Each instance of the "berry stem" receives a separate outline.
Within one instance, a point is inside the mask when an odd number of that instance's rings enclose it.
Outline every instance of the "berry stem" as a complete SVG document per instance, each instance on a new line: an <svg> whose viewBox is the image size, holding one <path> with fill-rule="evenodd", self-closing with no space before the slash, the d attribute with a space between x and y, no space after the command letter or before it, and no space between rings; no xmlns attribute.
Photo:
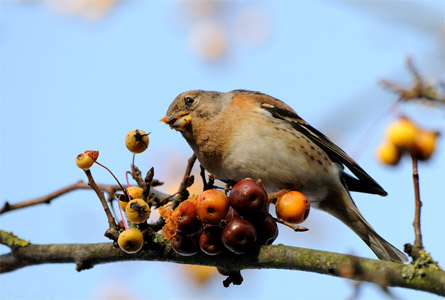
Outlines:
<svg viewBox="0 0 445 300"><path fill-rule="evenodd" d="M125 191L124 187L121 185L119 181L116 177L112 172L112 171L105 166L100 163L97 160L95 163L107 170L113 177L116 181L122 190L123 191Z"/></svg>
<svg viewBox="0 0 445 300"><path fill-rule="evenodd" d="M299 225L293 224L284 220L280 218L274 218L276 221L277 222L282 224L292 229L297 232L304 232L309 230L309 228Z"/></svg>
<svg viewBox="0 0 445 300"><path fill-rule="evenodd" d="M122 211L120 204L118 205L120 214L122 221L123 224L126 231L128 228L128 227L125 221Z"/></svg>

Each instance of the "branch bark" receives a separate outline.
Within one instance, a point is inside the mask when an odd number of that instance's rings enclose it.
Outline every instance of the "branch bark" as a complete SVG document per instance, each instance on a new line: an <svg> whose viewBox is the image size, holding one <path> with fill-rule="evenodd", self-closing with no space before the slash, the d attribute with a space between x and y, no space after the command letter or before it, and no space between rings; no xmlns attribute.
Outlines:
<svg viewBox="0 0 445 300"><path fill-rule="evenodd" d="M27 266L54 263L75 263L78 271L88 269L98 264L108 263L120 261L156 261L213 266L225 269L282 269L306 271L363 281L373 282L382 286L401 287L429 292L439 295L445 296L445 272L436 268L426 269L423 275L409 278L405 275L408 265L359 257L337 253L280 245L262 246L257 252L244 255L238 255L226 253L215 257L209 256L201 253L193 256L181 256L172 250L168 241L159 235L157 243L152 243L137 254L127 254L115 247L110 243L86 244L61 244L43 245L31 244L25 247L13 247L10 253L0 256L0 273L10 272ZM352 268L360 271L351 273L343 270L349 270Z"/></svg>

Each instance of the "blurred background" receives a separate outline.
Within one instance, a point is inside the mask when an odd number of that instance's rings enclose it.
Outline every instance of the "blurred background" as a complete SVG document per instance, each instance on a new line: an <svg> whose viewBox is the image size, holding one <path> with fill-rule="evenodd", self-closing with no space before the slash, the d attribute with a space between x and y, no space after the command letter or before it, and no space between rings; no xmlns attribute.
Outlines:
<svg viewBox="0 0 445 300"><path fill-rule="evenodd" d="M136 128L151 132L149 150L136 157L136 163L144 172L154 165L155 177L165 182L162 192L175 192L191 151L181 136L160 122L172 100L181 92L193 89L227 91L240 88L262 91L286 102L311 124L326 134L359 162L390 194L385 197L352 193L356 203L366 218L380 234L402 250L405 243L414 241L413 228L414 204L410 162L406 157L397 168L382 165L375 158L376 145L383 139L385 126L403 112L425 128L444 131L444 108L412 104L402 105L397 112L388 108L398 97L379 86L378 81L385 78L408 84L412 79L405 66L406 57L411 56L425 78L433 83L443 82L445 71L445 6L443 1L150 1L86 0L8 1L2 0L0 4L0 67L1 131L0 206L6 201L14 203L43 195L84 178L84 174L74 163L76 155L88 149L100 151L99 161L109 167L122 182L131 162L132 154L125 149L124 140L126 133ZM244 284L224 289L221 277L213 269L152 262L102 264L78 274L73 264L33 266L0 276L0 299L346 299L353 294L353 283L348 280L310 273L279 270L244 270ZM75 191L50 203L0 215L0 227L34 243L83 243L108 242L103 234L107 227L107 221L98 200L92 191ZM439 189L443 184L445 159L443 138L430 162L420 163L421 196L423 201L422 224L424 246L443 267L445 263L445 242L443 238L445 200ZM322 212L313 210L304 225L311 229L305 233L295 233L281 225L277 243L345 253L374 258L373 254L357 236L337 220ZM391 292L400 299L439 299L426 293L394 288ZM388 297L374 285L364 283L358 297L362 299L378 299ZM105 170L94 167L92 173L98 183L115 183ZM7 253L9 249L1 245L0 253Z"/></svg>

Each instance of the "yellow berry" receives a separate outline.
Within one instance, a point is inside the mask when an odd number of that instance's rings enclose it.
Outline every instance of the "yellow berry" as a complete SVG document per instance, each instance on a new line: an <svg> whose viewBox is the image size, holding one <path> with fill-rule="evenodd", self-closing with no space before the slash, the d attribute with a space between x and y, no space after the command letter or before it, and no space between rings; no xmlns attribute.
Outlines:
<svg viewBox="0 0 445 300"><path fill-rule="evenodd" d="M144 242L142 232L135 228L130 228L120 233L120 234L118 238L118 244L121 249L122 250L127 253L135 253L139 251L142 247Z"/></svg>
<svg viewBox="0 0 445 300"><path fill-rule="evenodd" d="M99 153L98 151L86 150L83 154L79 154L76 158L76 165L80 168L84 170L88 170L94 163L97 160Z"/></svg>
<svg viewBox="0 0 445 300"><path fill-rule="evenodd" d="M127 188L129 194L132 199L141 198L142 196L143 189L138 186L131 186Z"/></svg>
<svg viewBox="0 0 445 300"><path fill-rule="evenodd" d="M377 151L377 155L380 160L384 163L388 165L397 165L400 160L401 156L401 152L398 149L393 143L387 142L383 142L378 146Z"/></svg>
<svg viewBox="0 0 445 300"><path fill-rule="evenodd" d="M389 125L386 132L388 140L392 143L397 147L401 148L401 149L410 151L414 146L414 144L418 130L419 130L416 125L406 118L402 118L394 122Z"/></svg>
<svg viewBox="0 0 445 300"><path fill-rule="evenodd" d="M126 137L126 146L128 150L134 153L141 153L146 150L149 144L149 140L148 135L145 131L137 129L129 132Z"/></svg>
<svg viewBox="0 0 445 300"><path fill-rule="evenodd" d="M122 194L119 197L119 203L121 210L125 212L126 210L126 206L127 208L128 201L124 201L129 199ZM125 199L123 200L120 199Z"/></svg>
<svg viewBox="0 0 445 300"><path fill-rule="evenodd" d="M150 215L150 209L147 203L143 200L139 198L138 199L134 199L128 202L126 206L126 214L127 220L133 223L137 224L142 223L146 221Z"/></svg>
<svg viewBox="0 0 445 300"><path fill-rule="evenodd" d="M426 160L430 158L434 152L435 149L437 136L440 135L436 132L427 131L423 130L420 130L416 136L414 148L413 153L418 159L422 160Z"/></svg>
<svg viewBox="0 0 445 300"><path fill-rule="evenodd" d="M119 203L121 207L122 210L125 211L129 200L127 194L127 190L131 198L132 199L141 198L142 196L143 189L137 186L129 186L126 191L122 192L119 196Z"/></svg>

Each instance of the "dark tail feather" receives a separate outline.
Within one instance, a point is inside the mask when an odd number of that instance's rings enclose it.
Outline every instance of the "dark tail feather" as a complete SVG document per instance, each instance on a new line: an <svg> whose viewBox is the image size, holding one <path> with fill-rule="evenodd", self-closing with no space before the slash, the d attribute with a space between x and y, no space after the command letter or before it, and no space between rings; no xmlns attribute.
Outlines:
<svg viewBox="0 0 445 300"><path fill-rule="evenodd" d="M394 246L388 242L377 233L366 221L357 210L359 216L360 224L354 224L354 227L350 226L353 230L371 249L376 255L379 259L397 262L407 262L408 259L404 253L403 253ZM367 230L363 231L363 227Z"/></svg>
<svg viewBox="0 0 445 300"><path fill-rule="evenodd" d="M354 231L371 249L379 259L397 262L407 262L408 258L403 253L380 236L364 218L359 211L348 192L344 189L342 200L336 197L331 199L335 199L336 205L330 205L327 207L322 204L320 208L333 215L339 219Z"/></svg>

